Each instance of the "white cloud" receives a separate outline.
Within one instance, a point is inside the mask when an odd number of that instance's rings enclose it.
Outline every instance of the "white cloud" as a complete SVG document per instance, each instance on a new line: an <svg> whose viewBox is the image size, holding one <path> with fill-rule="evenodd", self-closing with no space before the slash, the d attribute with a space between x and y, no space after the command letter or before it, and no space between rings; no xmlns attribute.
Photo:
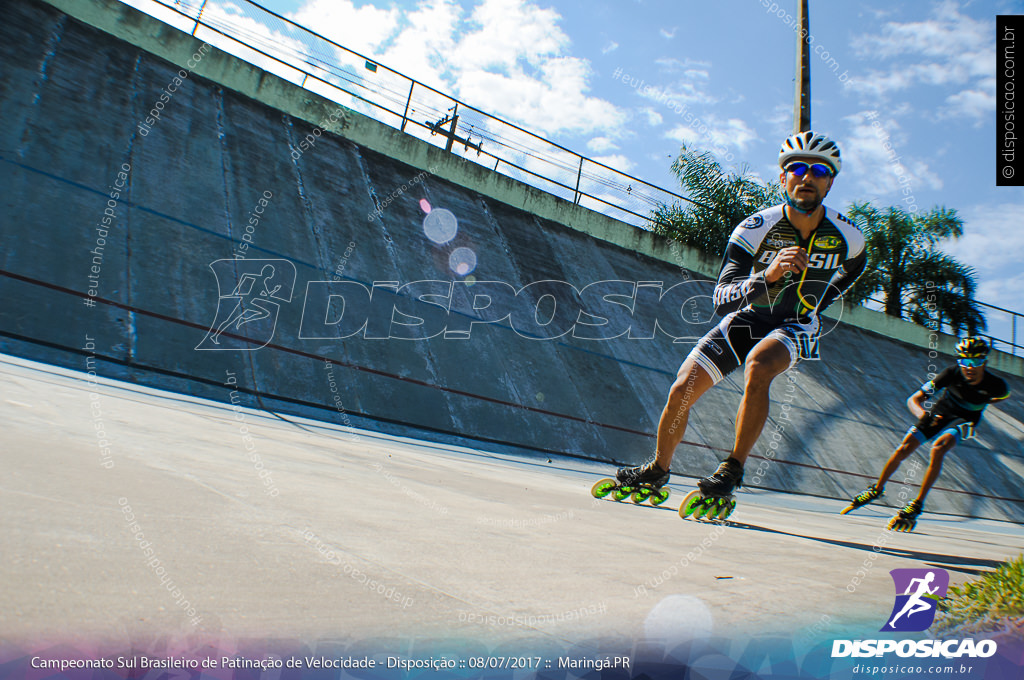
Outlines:
<svg viewBox="0 0 1024 680"><path fill-rule="evenodd" d="M962 117L973 119L975 127L980 127L990 118L996 108L996 98L993 87L991 91L973 90L964 90L954 95L949 96L946 101L949 105L947 111L950 118Z"/></svg>
<svg viewBox="0 0 1024 680"><path fill-rule="evenodd" d="M427 0L407 15L396 9L383 10L366 3L358 7L353 0L308 0L291 18L311 27L335 41L496 116L507 119L544 136L567 132L616 136L626 119L626 113L610 102L588 95L592 70L589 61L571 56L569 39L560 26L561 16L553 9L543 8L529 0L481 0L466 18L458 0ZM375 77L375 82L394 91L402 89L381 71ZM441 97L433 97L438 101L420 102L420 109L449 107Z"/></svg>
<svg viewBox="0 0 1024 680"><path fill-rule="evenodd" d="M619 45L616 41L608 41L610 42L604 46L601 50L602 54L608 54L618 49Z"/></svg>
<svg viewBox="0 0 1024 680"><path fill-rule="evenodd" d="M612 150L618 149L617 145L614 141L607 137L602 136L590 139L587 143L587 148L592 152L597 153L601 153Z"/></svg>
<svg viewBox="0 0 1024 680"><path fill-rule="evenodd" d="M959 12L957 3L947 0L935 6L929 20L903 23L887 22L880 32L857 37L851 42L856 55L866 62L881 61L885 65L867 71L866 75L851 77L845 85L851 90L872 99L884 101L891 95L905 91L916 86L954 88L958 91L946 97L946 104L937 111L938 117L967 119L979 122L988 117L994 109L995 89L995 61L992 56L993 21L975 19Z"/></svg>
<svg viewBox="0 0 1024 680"><path fill-rule="evenodd" d="M665 133L665 137L698 149L714 151L720 160L735 162L741 158L751 143L759 139L757 135L742 119L733 118L723 121L712 115L704 119L694 119L694 124L686 124L678 125Z"/></svg>
<svg viewBox="0 0 1024 680"><path fill-rule="evenodd" d="M1024 285L1024 273L1016 272L1007 272L1005 276L999 276L992 278L982 277L975 294L975 299L988 304L1012 310L1019 309L1020 299L1020 291ZM991 333L1006 340L1011 340L1010 323L1010 315L995 310L985 309L984 313ZM1024 344L1024 320L1017 318L1017 345Z"/></svg>
<svg viewBox="0 0 1024 680"><path fill-rule="evenodd" d="M842 139L840 146L843 157L843 176L854 181L858 190L869 195L859 200L881 201L911 210L916 206L925 209L917 201L915 193L923 189L939 190L943 186L941 178L929 168L927 161L904 155L910 147L906 136L894 118L879 116L877 112L864 112L849 116L843 119L851 125L851 130Z"/></svg>
<svg viewBox="0 0 1024 680"><path fill-rule="evenodd" d="M684 72L691 76L698 76L708 80L711 62L691 59L680 60L673 57L662 57L655 60L655 62L663 72L671 73Z"/></svg>
<svg viewBox="0 0 1024 680"><path fill-rule="evenodd" d="M970 207L959 212L964 222L964 236L943 246L943 250L974 267L984 276L1003 278L1021 273L1021 255L1024 251L1024 229L1019 229L1020 215L1024 213L1024 203L1004 203L992 205L984 204ZM1013 305L1019 307L1019 291Z"/></svg>
<svg viewBox="0 0 1024 680"><path fill-rule="evenodd" d="M649 107L647 107L640 110L641 114L646 117L646 121L648 125L654 127L662 124L664 120L662 115L656 109Z"/></svg>
<svg viewBox="0 0 1024 680"><path fill-rule="evenodd" d="M673 39L677 33L678 27L672 27L671 29L661 28L660 31L661 36L667 39Z"/></svg>
<svg viewBox="0 0 1024 680"><path fill-rule="evenodd" d="M591 159L608 166L614 169L627 174L631 172L635 165L629 158L621 154L611 154L613 155L595 156Z"/></svg>
<svg viewBox="0 0 1024 680"><path fill-rule="evenodd" d="M400 13L397 9L383 10L369 4L357 7L349 0L309 0L294 13L288 17L295 22L308 27L326 37L348 48L361 53L375 55L396 29L399 21ZM400 71L402 67L392 66Z"/></svg>
<svg viewBox="0 0 1024 680"><path fill-rule="evenodd" d="M473 11L470 19L475 29L463 35L451 59L465 69L496 67L511 71L524 64L537 68L542 67L548 58L561 56L568 47L569 39L558 25L560 17L553 9L544 9L523 0L484 0Z"/></svg>
<svg viewBox="0 0 1024 680"><path fill-rule="evenodd" d="M405 75L440 89L446 86L445 75L447 68L447 56L455 47L454 33L461 17L462 10L456 0L430 0L419 5L417 10L402 17L402 27L390 42L386 50L379 58L385 65L402 64L401 70Z"/></svg>
<svg viewBox="0 0 1024 680"><path fill-rule="evenodd" d="M718 103L718 99L705 91L703 84L687 82L681 80L667 86L647 84L644 80L631 79L627 82L624 78L622 83L635 87L641 96L669 109L678 108L692 104L701 105L710 105Z"/></svg>

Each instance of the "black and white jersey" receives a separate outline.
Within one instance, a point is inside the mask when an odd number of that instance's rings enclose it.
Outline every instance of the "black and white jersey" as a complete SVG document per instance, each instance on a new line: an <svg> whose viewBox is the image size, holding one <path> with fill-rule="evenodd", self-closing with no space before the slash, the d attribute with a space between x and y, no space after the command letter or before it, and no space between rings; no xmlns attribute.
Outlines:
<svg viewBox="0 0 1024 680"><path fill-rule="evenodd" d="M786 320L806 317L810 312L820 313L855 282L866 266L865 240L859 229L848 219L836 211L826 207L822 221L808 239L804 239L787 217L783 205L778 205L752 215L735 228L728 243L713 297L717 313L723 315L739 309L748 309L780 323ZM763 273L780 249L801 245L809 254L809 265L802 274L788 273L769 287Z"/></svg>

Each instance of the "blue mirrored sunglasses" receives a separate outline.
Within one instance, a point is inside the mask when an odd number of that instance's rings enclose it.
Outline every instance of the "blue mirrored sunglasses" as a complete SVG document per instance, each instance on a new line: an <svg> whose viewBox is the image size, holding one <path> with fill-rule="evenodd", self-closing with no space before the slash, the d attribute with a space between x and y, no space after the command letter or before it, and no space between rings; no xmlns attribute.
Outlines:
<svg viewBox="0 0 1024 680"><path fill-rule="evenodd" d="M958 366L967 367L978 367L983 365L986 361L986 357L961 357L957 359Z"/></svg>
<svg viewBox="0 0 1024 680"><path fill-rule="evenodd" d="M803 177L810 168L813 177L818 178L829 177L833 176L833 170L827 165L819 163L811 164L797 161L786 166L785 171L791 173L797 177Z"/></svg>

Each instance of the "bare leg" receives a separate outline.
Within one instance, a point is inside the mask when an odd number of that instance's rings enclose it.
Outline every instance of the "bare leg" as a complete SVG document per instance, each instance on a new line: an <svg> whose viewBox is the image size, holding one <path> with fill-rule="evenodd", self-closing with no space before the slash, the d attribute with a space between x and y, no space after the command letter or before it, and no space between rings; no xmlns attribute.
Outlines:
<svg viewBox="0 0 1024 680"><path fill-rule="evenodd" d="M736 419L736 434L732 455L739 463L744 464L751 450L761 434L769 412L769 390L772 380L788 368L790 361L790 351L779 341L773 338L765 338L754 347L746 358L744 369L745 375L744 393L739 406Z"/></svg>
<svg viewBox="0 0 1024 680"><path fill-rule="evenodd" d="M882 489L889 479L896 471L900 465L919 445L919 441L911 434L907 434L901 443L887 461L876 483L877 488Z"/></svg>
<svg viewBox="0 0 1024 680"><path fill-rule="evenodd" d="M932 444L930 462L921 485L917 500L923 504L925 498L930 489L938 478L941 471L944 455L955 446L956 440L953 436L948 434L940 437Z"/></svg>
<svg viewBox="0 0 1024 680"><path fill-rule="evenodd" d="M657 436L656 463L662 470L668 471L676 448L684 436L688 420L688 410L713 384L713 380L706 370L690 358L686 358L679 370L676 379L670 388L668 398L659 421Z"/></svg>

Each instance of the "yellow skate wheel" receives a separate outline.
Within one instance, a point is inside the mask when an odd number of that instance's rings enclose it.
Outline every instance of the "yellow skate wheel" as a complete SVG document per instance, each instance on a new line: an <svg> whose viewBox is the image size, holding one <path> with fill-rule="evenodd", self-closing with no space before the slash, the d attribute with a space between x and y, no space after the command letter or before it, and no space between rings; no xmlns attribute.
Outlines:
<svg viewBox="0 0 1024 680"><path fill-rule="evenodd" d="M681 518L685 519L694 513L694 511L701 507L701 501L702 501L699 490L695 490L688 493L684 498L679 508L679 514Z"/></svg>
<svg viewBox="0 0 1024 680"><path fill-rule="evenodd" d="M617 486L616 480L610 478L606 478L600 480L594 484L591 490L592 495L596 498L603 498L609 495L613 489Z"/></svg>
<svg viewBox="0 0 1024 680"><path fill-rule="evenodd" d="M653 506L659 506L665 502L670 496L670 489L663 487L653 492L650 498L650 504Z"/></svg>
<svg viewBox="0 0 1024 680"><path fill-rule="evenodd" d="M896 531L906 532L912 529L912 524L906 520L896 517L890 521L890 522L887 528Z"/></svg>

